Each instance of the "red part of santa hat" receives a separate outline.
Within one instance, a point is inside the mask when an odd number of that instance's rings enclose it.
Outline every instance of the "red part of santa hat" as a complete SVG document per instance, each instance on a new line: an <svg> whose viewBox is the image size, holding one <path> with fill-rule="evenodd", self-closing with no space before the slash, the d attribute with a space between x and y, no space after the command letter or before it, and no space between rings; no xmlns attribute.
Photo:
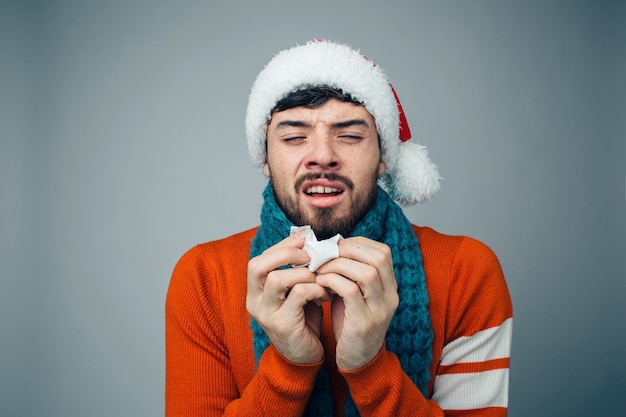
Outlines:
<svg viewBox="0 0 626 417"><path fill-rule="evenodd" d="M362 103L374 118L381 143L381 155L387 171L378 181L399 204L408 205L424 202L438 190L440 178L436 166L430 161L425 147L410 141L411 134L406 117L396 93L383 70L359 52L346 45L327 41L312 41L306 44L281 51L271 60L259 74L250 93L246 117L246 133L251 160L257 167L262 167L266 159L266 129L276 103L290 93L313 86L327 86L340 89Z"/></svg>

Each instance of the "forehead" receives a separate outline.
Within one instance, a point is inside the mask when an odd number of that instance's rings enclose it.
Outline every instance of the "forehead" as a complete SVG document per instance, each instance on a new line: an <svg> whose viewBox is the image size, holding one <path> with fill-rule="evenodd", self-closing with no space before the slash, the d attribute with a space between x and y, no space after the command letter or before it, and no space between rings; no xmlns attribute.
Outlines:
<svg viewBox="0 0 626 417"><path fill-rule="evenodd" d="M283 126L283 122L288 121L301 122L305 124L315 124L319 123L330 124L334 124L354 120L363 120L366 127L375 129L375 121L372 115L361 105L332 99L320 106L312 108L301 106L295 107L282 111L273 113L268 128L274 128L280 125Z"/></svg>

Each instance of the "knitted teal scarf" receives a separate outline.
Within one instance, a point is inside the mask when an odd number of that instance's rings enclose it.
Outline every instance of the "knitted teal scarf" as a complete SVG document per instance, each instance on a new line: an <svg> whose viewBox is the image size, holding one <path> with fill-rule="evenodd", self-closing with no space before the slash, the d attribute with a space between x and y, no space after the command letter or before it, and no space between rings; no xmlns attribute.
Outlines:
<svg viewBox="0 0 626 417"><path fill-rule="evenodd" d="M396 354L403 369L425 396L427 395L427 385L430 378L429 367L432 359L431 346L433 336L428 308L428 298L421 254L416 237L409 222L398 205L394 203L385 191L378 187L376 202L360 223L353 229L352 236L363 236L385 243L391 248L400 301L386 336L386 348ZM268 184L263 194L264 202L261 214L261 225L252 244L251 257L259 255L266 249L287 237L293 224L287 218L276 202L271 185ZM318 374L315 385L304 414L306 416L331 416L333 407L328 385L327 371L322 367ZM258 323L252 318L253 341L257 365L263 351L269 346L269 340ZM346 417L360 416L348 391L345 413Z"/></svg>

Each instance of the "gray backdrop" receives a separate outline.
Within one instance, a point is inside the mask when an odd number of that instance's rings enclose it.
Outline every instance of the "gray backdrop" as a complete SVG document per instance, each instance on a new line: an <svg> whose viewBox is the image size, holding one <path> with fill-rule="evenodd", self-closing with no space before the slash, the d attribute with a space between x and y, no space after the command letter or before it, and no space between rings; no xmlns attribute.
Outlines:
<svg viewBox="0 0 626 417"><path fill-rule="evenodd" d="M412 221L451 234L469 234L489 244L500 257L513 296L515 312L510 391L510 416L580 416L621 414L625 388L626 202L626 3L618 1L460 1L456 2L368 1L241 1L237 2L59 1L3 1L0 10L0 263L0 413L4 416L163 416L164 345L163 306L171 270L182 253L196 243L221 237L257 224L264 178L248 164L243 123L247 94L256 74L276 51L313 38L326 38L351 43L386 69L403 102L414 136L428 147L444 178L442 191L428 203L405 211Z"/></svg>

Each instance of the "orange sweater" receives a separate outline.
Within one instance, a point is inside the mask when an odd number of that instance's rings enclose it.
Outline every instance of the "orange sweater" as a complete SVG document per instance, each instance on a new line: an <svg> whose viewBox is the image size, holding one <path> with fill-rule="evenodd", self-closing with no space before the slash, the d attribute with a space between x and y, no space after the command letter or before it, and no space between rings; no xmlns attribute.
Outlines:
<svg viewBox="0 0 626 417"><path fill-rule="evenodd" d="M334 357L335 343L327 304L325 310L322 339L326 348L326 360L320 364L302 365L289 362L270 346L263 354L257 371L255 365L249 315L246 310L246 272L251 242L257 230L252 229L224 239L195 246L182 257L174 270L166 299L166 415L170 417L233 416L299 416L303 411L319 368L326 365L329 375L336 416L342 416L347 383L362 416L505 416L508 397L508 375L512 312L510 296L497 258L487 246L471 238L443 235L429 228L413 226L422 250L434 337L429 398L425 398L402 370L396 356L384 348L370 364L356 371L344 372L337 369Z"/></svg>

